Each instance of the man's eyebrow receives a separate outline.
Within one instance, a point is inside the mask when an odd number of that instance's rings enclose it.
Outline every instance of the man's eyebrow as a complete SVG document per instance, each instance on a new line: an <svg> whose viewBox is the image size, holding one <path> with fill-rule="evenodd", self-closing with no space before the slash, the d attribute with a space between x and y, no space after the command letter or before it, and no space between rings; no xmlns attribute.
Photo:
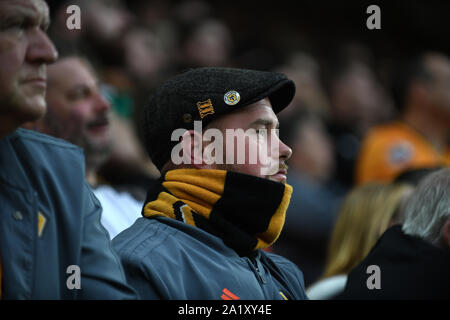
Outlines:
<svg viewBox="0 0 450 320"><path fill-rule="evenodd" d="M259 118L251 123L250 126L257 125L262 125L267 127L268 126L272 126L274 125L274 121L273 120L264 118ZM277 121L275 121L276 123L276 129L279 129L279 122Z"/></svg>
<svg viewBox="0 0 450 320"><path fill-rule="evenodd" d="M9 10L1 16L4 22L12 21L16 21L19 19L25 22L25 23L42 26L43 30L47 30L50 24L50 19L48 11L48 7L42 7L38 8L26 5L22 3L18 3L14 8L14 10Z"/></svg>
<svg viewBox="0 0 450 320"><path fill-rule="evenodd" d="M79 83L79 84L74 85L67 89L66 94L69 96L73 96L71 95L77 94L81 92L83 92L90 91L91 89L89 86L83 83Z"/></svg>
<svg viewBox="0 0 450 320"><path fill-rule="evenodd" d="M41 23L42 26L44 31L47 31L50 26L51 23L50 18L47 14L44 18L44 19Z"/></svg>

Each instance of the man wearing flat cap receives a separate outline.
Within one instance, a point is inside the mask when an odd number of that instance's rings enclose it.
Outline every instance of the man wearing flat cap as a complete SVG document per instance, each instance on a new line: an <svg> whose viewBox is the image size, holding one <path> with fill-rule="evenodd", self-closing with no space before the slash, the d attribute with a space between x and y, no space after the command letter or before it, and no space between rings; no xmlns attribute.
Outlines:
<svg viewBox="0 0 450 320"><path fill-rule="evenodd" d="M144 299L222 299L226 300L247 299L306 299L303 276L295 264L282 257L262 250L275 242L282 229L292 190L286 183L287 163L292 150L280 141L277 134L278 122L276 114L289 104L295 93L295 85L282 74L270 72L225 68L200 68L190 70L169 80L155 91L144 111L143 124L147 150L153 162L161 172L160 183L148 191L141 218L114 239L113 244L122 261L128 281Z"/></svg>

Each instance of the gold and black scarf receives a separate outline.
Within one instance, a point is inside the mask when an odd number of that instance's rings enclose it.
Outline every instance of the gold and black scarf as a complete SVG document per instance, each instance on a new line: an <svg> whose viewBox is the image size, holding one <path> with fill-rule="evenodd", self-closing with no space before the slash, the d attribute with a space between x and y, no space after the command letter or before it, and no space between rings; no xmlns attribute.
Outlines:
<svg viewBox="0 0 450 320"><path fill-rule="evenodd" d="M221 238L227 246L231 247L241 256L248 255L256 249L268 247L276 241L284 225L286 211L291 197L292 187L288 185L257 177L223 170L189 169L177 169L166 172L160 179L160 183L149 190L143 210L143 216L149 218L160 216L172 218L202 229Z"/></svg>

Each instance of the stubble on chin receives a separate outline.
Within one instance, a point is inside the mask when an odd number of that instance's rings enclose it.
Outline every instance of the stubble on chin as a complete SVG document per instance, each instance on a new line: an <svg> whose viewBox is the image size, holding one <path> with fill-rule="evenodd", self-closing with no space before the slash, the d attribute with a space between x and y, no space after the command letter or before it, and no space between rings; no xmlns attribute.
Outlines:
<svg viewBox="0 0 450 320"><path fill-rule="evenodd" d="M14 90L15 92L6 99L0 99L0 104L2 109L3 109L1 113L12 121L17 122L19 126L26 122L35 121L43 117L47 110L47 106L45 98L45 92L39 94L35 94L31 96L24 95L20 90Z"/></svg>

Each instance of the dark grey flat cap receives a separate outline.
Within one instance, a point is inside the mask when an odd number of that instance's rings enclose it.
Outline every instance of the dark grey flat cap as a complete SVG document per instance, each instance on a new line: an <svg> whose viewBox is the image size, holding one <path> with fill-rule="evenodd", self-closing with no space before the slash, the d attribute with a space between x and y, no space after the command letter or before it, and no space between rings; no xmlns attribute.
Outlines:
<svg viewBox="0 0 450 320"><path fill-rule="evenodd" d="M189 130L194 129L194 121L202 121L203 129L213 120L223 115L249 105L268 97L275 113L280 112L291 102L295 94L295 84L283 74L272 72L227 68L197 68L178 75L167 81L155 91L144 111L143 124L143 132L145 139L145 146L151 159L159 171L170 158L171 150L179 141L171 141L172 132L180 127Z"/></svg>

